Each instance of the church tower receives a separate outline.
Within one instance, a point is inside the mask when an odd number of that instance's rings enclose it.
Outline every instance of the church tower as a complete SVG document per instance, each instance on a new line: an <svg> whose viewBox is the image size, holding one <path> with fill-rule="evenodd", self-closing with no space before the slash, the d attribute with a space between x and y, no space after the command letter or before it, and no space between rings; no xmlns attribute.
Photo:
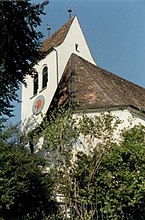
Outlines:
<svg viewBox="0 0 145 220"><path fill-rule="evenodd" d="M32 79L29 75L26 79L27 87L22 86L22 98L21 117L21 121L25 124L29 119L33 117L34 121L37 121L37 123L40 123L42 119L42 114L45 115L47 111L55 93L61 78L67 63L72 53L76 54L92 63L92 64L96 65L96 64L91 54L82 31L80 25L76 16L72 18L56 32L50 36L42 43L41 50L46 56L41 60L38 63L34 68L35 68L37 72Z"/></svg>
<svg viewBox="0 0 145 220"><path fill-rule="evenodd" d="M42 43L41 50L45 55L43 59L38 61L37 65L33 67L38 71L33 78L28 75L26 79L27 87L22 86L22 97L21 120L24 125L31 119L30 124L30 130L35 128L35 125L41 123L44 116L47 114L48 110L54 107L61 106L66 103L72 93L72 87L73 89L73 95L77 112L81 111L85 109L87 114L91 116L97 115L101 112L109 112L118 117L123 121L122 127L126 127L130 126L129 121L130 117L132 120L132 126L136 124L145 124L145 89L114 74L97 66L91 54L80 26L77 17L73 17L55 33L49 37ZM71 85L73 80L73 86Z"/></svg>

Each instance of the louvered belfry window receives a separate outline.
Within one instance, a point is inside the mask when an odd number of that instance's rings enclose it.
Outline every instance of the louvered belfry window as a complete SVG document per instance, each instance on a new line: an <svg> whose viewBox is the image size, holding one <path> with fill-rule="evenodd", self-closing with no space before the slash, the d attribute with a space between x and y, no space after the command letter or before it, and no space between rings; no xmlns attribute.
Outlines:
<svg viewBox="0 0 145 220"><path fill-rule="evenodd" d="M37 73L34 77L33 84L33 95L36 95L38 90L38 75Z"/></svg>
<svg viewBox="0 0 145 220"><path fill-rule="evenodd" d="M42 71L42 89L46 87L47 87L48 77L48 70L47 66L45 66Z"/></svg>

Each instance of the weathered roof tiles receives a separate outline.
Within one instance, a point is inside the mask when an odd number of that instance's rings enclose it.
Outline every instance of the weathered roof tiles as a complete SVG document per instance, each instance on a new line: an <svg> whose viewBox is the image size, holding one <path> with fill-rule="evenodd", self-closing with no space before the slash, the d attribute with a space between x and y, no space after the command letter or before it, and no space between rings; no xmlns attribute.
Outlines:
<svg viewBox="0 0 145 220"><path fill-rule="evenodd" d="M120 106L131 106L139 109L145 111L145 89L122 78L101 68L90 63L77 55L73 54L70 58L68 62L59 85L52 102L51 106L57 106L66 104L70 98L74 97L73 98L75 102L78 109L90 109L107 108Z"/></svg>

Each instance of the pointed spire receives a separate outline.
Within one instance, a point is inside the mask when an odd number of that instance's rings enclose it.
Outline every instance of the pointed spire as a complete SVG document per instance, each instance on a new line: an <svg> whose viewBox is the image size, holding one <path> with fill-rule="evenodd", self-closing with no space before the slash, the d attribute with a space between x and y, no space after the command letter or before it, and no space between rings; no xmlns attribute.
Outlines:
<svg viewBox="0 0 145 220"><path fill-rule="evenodd" d="M71 12L72 14L72 10L70 5L68 10L69 16L69 20L70 20L72 16Z"/></svg>

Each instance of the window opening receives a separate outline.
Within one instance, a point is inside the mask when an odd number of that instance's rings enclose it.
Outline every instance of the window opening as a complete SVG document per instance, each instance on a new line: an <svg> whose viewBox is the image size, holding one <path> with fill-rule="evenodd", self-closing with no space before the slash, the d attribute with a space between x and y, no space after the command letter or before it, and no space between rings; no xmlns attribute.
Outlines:
<svg viewBox="0 0 145 220"><path fill-rule="evenodd" d="M33 85L34 83L33 88L33 95L36 95L38 90L38 74L37 74L34 76Z"/></svg>
<svg viewBox="0 0 145 220"><path fill-rule="evenodd" d="M42 89L46 87L47 87L48 77L48 68L45 66L42 71Z"/></svg>
<svg viewBox="0 0 145 220"><path fill-rule="evenodd" d="M79 45L77 44L75 44L75 49L77 52L81 52L79 50Z"/></svg>

